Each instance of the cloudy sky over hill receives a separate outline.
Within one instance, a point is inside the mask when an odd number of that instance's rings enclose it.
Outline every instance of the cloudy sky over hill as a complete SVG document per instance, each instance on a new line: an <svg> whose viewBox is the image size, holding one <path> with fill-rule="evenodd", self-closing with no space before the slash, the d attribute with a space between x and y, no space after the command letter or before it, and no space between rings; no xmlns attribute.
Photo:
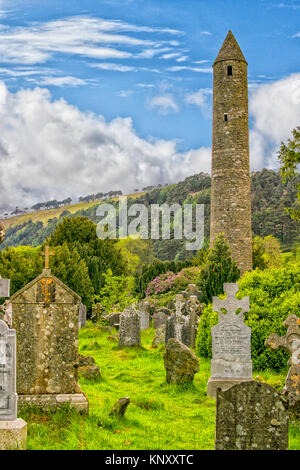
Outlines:
<svg viewBox="0 0 300 470"><path fill-rule="evenodd" d="M0 0L0 208L19 206L24 207L39 201L120 189L126 192L152 184L174 182L196 173L210 170L212 86L212 64L229 29L233 31L248 62L251 158L252 169L277 166L276 153L281 140L288 138L293 127L300 124L300 1L228 0L163 0L49 0Z"/></svg>

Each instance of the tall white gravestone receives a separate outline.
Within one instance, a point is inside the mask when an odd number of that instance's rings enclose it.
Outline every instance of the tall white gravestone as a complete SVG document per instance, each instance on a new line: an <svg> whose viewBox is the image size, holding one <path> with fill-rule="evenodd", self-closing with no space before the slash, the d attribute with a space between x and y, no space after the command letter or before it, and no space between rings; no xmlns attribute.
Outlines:
<svg viewBox="0 0 300 470"><path fill-rule="evenodd" d="M251 341L251 328L244 324L244 313L249 311L249 297L245 297L241 300L236 299L236 294L239 288L237 283L224 283L224 291L227 295L226 299L222 300L217 297L213 297L213 310L219 313L219 323L211 329L212 339L212 348L211 377L208 382L207 387L207 395L215 398L217 388L221 388L224 391L241 382L252 380Z"/></svg>
<svg viewBox="0 0 300 470"><path fill-rule="evenodd" d="M17 417L17 404L16 381L16 331L9 328L5 322L0 319L0 450L26 449L27 435L27 423L22 419Z"/></svg>

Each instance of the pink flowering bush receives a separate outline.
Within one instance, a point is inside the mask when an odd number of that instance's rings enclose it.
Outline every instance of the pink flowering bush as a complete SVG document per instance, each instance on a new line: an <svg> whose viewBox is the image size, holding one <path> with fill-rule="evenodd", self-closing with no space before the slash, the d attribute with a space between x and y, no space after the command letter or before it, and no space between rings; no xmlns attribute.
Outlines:
<svg viewBox="0 0 300 470"><path fill-rule="evenodd" d="M176 274L172 271L159 275L148 284L145 294L147 297L153 295L157 295L171 291L178 292L185 289L190 283L196 283L199 278L201 270L199 267L193 267L191 268L184 268L183 270Z"/></svg>

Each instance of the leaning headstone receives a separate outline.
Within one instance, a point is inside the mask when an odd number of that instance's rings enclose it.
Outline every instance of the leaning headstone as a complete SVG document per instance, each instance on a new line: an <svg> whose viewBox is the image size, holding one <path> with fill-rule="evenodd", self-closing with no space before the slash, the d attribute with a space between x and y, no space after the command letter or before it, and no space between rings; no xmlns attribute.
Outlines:
<svg viewBox="0 0 300 470"><path fill-rule="evenodd" d="M128 306L120 316L119 339L119 347L130 346L141 346L140 331L140 317L139 313L134 306Z"/></svg>
<svg viewBox="0 0 300 470"><path fill-rule="evenodd" d="M186 346L176 339L169 339L164 356L164 363L166 371L166 379L168 383L173 384L178 384L189 383L193 382L194 377L195 373L199 371L199 361L195 354Z"/></svg>
<svg viewBox="0 0 300 470"><path fill-rule="evenodd" d="M149 311L147 307L147 302L143 301L141 302L140 302L138 307L140 314L140 324L141 330L145 330L149 329L150 323L150 315Z"/></svg>
<svg viewBox="0 0 300 470"><path fill-rule="evenodd" d="M10 329L4 321L0 320L0 450L7 450L16 449L25 450L27 439L27 423L22 419L17 417L17 406L16 379L16 334L15 330Z"/></svg>
<svg viewBox="0 0 300 470"><path fill-rule="evenodd" d="M86 326L87 314L87 309L86 307L82 302L79 306L79 329Z"/></svg>
<svg viewBox="0 0 300 470"><path fill-rule="evenodd" d="M54 409L66 404L83 413L88 413L88 401L85 395L80 392L78 381L78 342L80 297L51 273L49 267L49 248L46 247L46 265L41 275L25 286L11 297L13 313L13 325L17 333L17 392L19 396L19 407L27 404L44 409Z"/></svg>
<svg viewBox="0 0 300 470"><path fill-rule="evenodd" d="M219 323L211 329L212 339L212 348L211 377L208 382L207 387L207 394L212 397L216 398L216 389L220 388L224 391L236 384L245 381L252 380L251 341L251 328L244 324L244 313L249 311L249 296L239 300L235 297L238 290L238 283L224 283L224 290L227 294L226 299L222 300L217 297L213 297L213 310L219 313ZM222 313L225 308L226 313ZM239 309L239 313L235 312Z"/></svg>
<svg viewBox="0 0 300 470"><path fill-rule="evenodd" d="M272 334L266 339L265 344L268 347L273 350L280 348L282 348L289 352L290 358L287 364L290 366L283 391L283 395L286 396L289 402L290 411L300 418L300 318L297 316L292 314L284 321L283 325L287 328L286 336L280 337L276 334Z"/></svg>
<svg viewBox="0 0 300 470"><path fill-rule="evenodd" d="M217 390L215 444L215 450L288 450L288 433L289 419L287 410L285 404L277 391L268 384L252 381L237 384L224 392L220 389Z"/></svg>
<svg viewBox="0 0 300 470"><path fill-rule="evenodd" d="M123 417L127 409L130 402L130 398L128 397L123 397L125 398L120 398L114 405L109 414L110 416L114 416Z"/></svg>

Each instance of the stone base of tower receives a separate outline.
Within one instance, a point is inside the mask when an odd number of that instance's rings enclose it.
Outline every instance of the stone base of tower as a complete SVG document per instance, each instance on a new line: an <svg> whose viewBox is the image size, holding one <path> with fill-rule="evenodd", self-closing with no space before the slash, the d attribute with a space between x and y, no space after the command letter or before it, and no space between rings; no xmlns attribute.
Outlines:
<svg viewBox="0 0 300 470"><path fill-rule="evenodd" d="M35 407L47 411L52 410L56 410L62 406L68 405L74 409L78 412L82 414L88 414L89 410L89 403L87 397L82 393L78 393L74 394L51 394L29 395L18 395L18 409L25 408L29 406Z"/></svg>
<svg viewBox="0 0 300 470"><path fill-rule="evenodd" d="M235 385L239 384L239 383L252 381L255 379L249 378L237 378L233 379L219 378L211 378L208 380L207 387L207 395L211 397L216 399L216 393L218 388L220 388L224 392L226 391Z"/></svg>

